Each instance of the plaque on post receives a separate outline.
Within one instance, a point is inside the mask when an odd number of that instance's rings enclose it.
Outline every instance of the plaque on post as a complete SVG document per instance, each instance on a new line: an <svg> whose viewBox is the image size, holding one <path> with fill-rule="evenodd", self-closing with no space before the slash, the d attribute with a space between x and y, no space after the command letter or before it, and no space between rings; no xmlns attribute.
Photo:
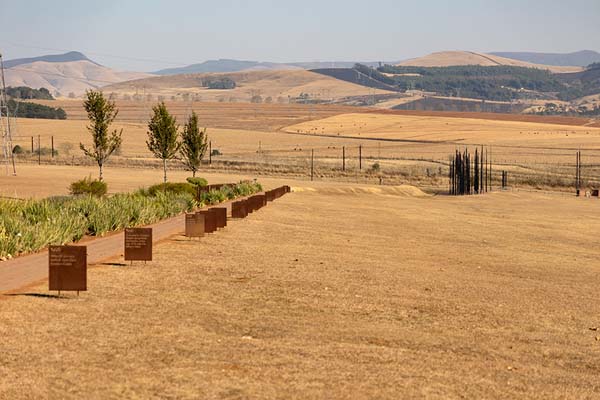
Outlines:
<svg viewBox="0 0 600 400"><path fill-rule="evenodd" d="M192 238L193 237L203 237L205 230L205 220L204 215L200 215L196 213L185 213L185 236Z"/></svg>
<svg viewBox="0 0 600 400"><path fill-rule="evenodd" d="M48 251L49 257L49 290L63 291L87 291L87 246L50 246Z"/></svg>
<svg viewBox="0 0 600 400"><path fill-rule="evenodd" d="M152 261L152 228L126 228L124 236L124 259L131 261Z"/></svg>

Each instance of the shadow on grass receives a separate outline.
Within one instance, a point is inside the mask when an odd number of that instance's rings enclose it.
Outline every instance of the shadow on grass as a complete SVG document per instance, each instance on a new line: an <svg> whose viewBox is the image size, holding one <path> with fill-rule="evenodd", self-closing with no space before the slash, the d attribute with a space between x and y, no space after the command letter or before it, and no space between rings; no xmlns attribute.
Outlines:
<svg viewBox="0 0 600 400"><path fill-rule="evenodd" d="M120 267L124 267L128 265L129 264L121 263L111 262L113 263L108 262L110 263L102 263L99 265L111 266Z"/></svg>
<svg viewBox="0 0 600 400"><path fill-rule="evenodd" d="M28 297L49 298L57 298L55 299L62 298L66 298L68 297L60 296L59 298L58 294L53 294L33 293L13 293L9 294L5 294L5 296L24 296Z"/></svg>

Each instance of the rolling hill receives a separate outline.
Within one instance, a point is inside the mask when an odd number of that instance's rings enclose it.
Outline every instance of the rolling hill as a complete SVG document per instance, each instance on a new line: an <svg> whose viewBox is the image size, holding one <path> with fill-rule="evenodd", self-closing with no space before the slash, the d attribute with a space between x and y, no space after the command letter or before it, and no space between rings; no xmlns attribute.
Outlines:
<svg viewBox="0 0 600 400"><path fill-rule="evenodd" d="M498 56L527 62L529 63L542 64L554 66L579 66L584 67L596 62L600 62L600 53L589 50L584 50L582 51L567 53L549 53L527 52L494 52L490 54Z"/></svg>
<svg viewBox="0 0 600 400"><path fill-rule="evenodd" d="M104 91L122 95L131 95L142 93L166 97L187 95L202 101L249 101L254 96L260 96L264 99L271 97L272 102L281 101L287 102L289 98L299 98L302 94L307 100L326 101L352 96L389 93L387 91L375 89L343 81L327 76L304 70L267 70L263 71L249 71L219 74L185 74L154 77L115 84L104 87ZM236 84L235 89L209 89L203 86L203 81L207 79L221 79L226 78L233 80Z"/></svg>
<svg viewBox="0 0 600 400"><path fill-rule="evenodd" d="M351 61L326 61L281 63L252 61L228 59L221 59L217 60L210 60L199 63L181 67L165 69L154 72L157 75L173 75L187 73L220 73L235 72L255 70L293 70L306 69L333 68L350 68L357 62ZM364 65L375 66L379 64L376 62L365 62Z"/></svg>
<svg viewBox="0 0 600 400"><path fill-rule="evenodd" d="M497 66L498 65L513 66L546 69L554 73L569 72L578 72L582 68L575 66L557 66L537 64L516 60L495 55L465 51L445 51L430 54L425 56L404 61L397 65L404 66L443 67L465 65Z"/></svg>
<svg viewBox="0 0 600 400"><path fill-rule="evenodd" d="M67 96L71 93L76 96L82 95L86 89L97 88L108 84L152 76L153 75L145 73L117 71L94 62L81 53L71 52L63 54L21 59L9 60L5 62L5 77L7 86L27 86L33 88L46 88L56 97Z"/></svg>

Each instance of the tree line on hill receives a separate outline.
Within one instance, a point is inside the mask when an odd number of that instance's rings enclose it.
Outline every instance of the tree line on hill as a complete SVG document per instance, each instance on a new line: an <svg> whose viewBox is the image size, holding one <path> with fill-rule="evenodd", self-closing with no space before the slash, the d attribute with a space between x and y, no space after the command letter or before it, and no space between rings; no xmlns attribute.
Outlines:
<svg viewBox="0 0 600 400"><path fill-rule="evenodd" d="M59 119L63 120L67 118L66 112L60 107L56 108L35 103L20 101L16 101L13 99L9 99L7 103L9 115L12 117L23 118L55 119Z"/></svg>
<svg viewBox="0 0 600 400"><path fill-rule="evenodd" d="M14 99L29 99L50 100L54 100L54 98L51 94L49 90L45 88L34 89L30 87L25 86L21 86L17 87L6 87L6 95Z"/></svg>
<svg viewBox="0 0 600 400"><path fill-rule="evenodd" d="M497 101L509 101L521 99L555 99L567 101L593 94L600 93L600 62L589 65L583 72L560 74L554 74L547 70L532 68L500 65L496 66L483 66L475 65L440 67L403 66L389 65L380 66L376 69L362 64L357 64L351 69L322 69L313 71L365 86L401 91L416 90L435 93L441 96L470 98ZM359 77L369 77L368 82ZM352 70L354 74L345 73Z"/></svg>

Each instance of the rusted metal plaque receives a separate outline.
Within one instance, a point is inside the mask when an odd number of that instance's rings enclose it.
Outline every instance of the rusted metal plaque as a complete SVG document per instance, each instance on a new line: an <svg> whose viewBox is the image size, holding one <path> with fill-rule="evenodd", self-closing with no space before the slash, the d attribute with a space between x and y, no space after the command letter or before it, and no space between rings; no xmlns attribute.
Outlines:
<svg viewBox="0 0 600 400"><path fill-rule="evenodd" d="M244 218L248 215L247 208L247 202L244 200L239 200L241 201L236 201L232 203L232 218Z"/></svg>
<svg viewBox="0 0 600 400"><path fill-rule="evenodd" d="M49 290L66 291L87 291L87 246L50 246L48 251L49 257Z"/></svg>
<svg viewBox="0 0 600 400"><path fill-rule="evenodd" d="M217 228L222 228L226 227L227 223L227 208L223 207L216 207L209 209L216 214L216 222Z"/></svg>
<svg viewBox="0 0 600 400"><path fill-rule="evenodd" d="M190 237L200 237L204 235L205 231L205 220L204 215L200 215L197 213L185 213L185 236Z"/></svg>
<svg viewBox="0 0 600 400"><path fill-rule="evenodd" d="M217 230L216 219L216 215L214 212L210 212L210 210L201 210L199 211L195 214L201 216L204 220L204 232L207 233L211 233L216 231Z"/></svg>
<svg viewBox="0 0 600 400"><path fill-rule="evenodd" d="M126 228L124 236L124 259L127 261L152 261L152 228Z"/></svg>

